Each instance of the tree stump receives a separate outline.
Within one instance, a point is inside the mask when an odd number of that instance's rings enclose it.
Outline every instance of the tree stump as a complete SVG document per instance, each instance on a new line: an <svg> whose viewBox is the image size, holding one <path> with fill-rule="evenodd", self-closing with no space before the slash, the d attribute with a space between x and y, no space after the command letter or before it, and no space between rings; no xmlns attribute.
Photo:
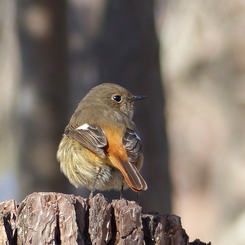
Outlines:
<svg viewBox="0 0 245 245"><path fill-rule="evenodd" d="M186 245L188 244L197 245L206 244L197 240L189 244L187 235L181 224L180 218L176 215L152 213L142 213L141 207L135 201L119 200L113 200L110 204L100 193L90 199L65 194L50 192L42 192L40 193L34 193L28 196L18 205L15 200L11 200L0 203L0 244L10 245L21 244L65 244L79 245L88 244L119 244L134 245L139 244L180 245Z"/></svg>

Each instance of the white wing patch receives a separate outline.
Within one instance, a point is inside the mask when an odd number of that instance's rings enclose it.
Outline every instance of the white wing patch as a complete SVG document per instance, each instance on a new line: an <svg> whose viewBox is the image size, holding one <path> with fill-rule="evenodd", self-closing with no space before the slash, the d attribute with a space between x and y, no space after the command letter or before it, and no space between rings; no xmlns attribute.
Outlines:
<svg viewBox="0 0 245 245"><path fill-rule="evenodd" d="M90 125L86 123L76 128L78 130L88 130L89 126Z"/></svg>

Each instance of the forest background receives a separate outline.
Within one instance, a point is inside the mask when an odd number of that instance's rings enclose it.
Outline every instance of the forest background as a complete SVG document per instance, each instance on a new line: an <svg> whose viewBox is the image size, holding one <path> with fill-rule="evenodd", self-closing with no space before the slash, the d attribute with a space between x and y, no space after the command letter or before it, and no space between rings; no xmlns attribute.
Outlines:
<svg viewBox="0 0 245 245"><path fill-rule="evenodd" d="M192 240L197 239L219 245L233 244L245 245L245 65L245 2L240 0L229 1L151 0L93 0L48 0L0 0L0 126L0 201L11 199L21 201L30 193L40 191L55 191L88 197L88 191L84 188L75 189L61 173L56 158L56 151L66 125L77 104L92 87L104 82L112 82L120 84L135 94L144 94L148 98L136 104L135 122L138 126L143 143L145 160L142 172L149 186L148 190L140 195L139 202L145 211L171 212L181 216L183 226ZM125 192L125 198L136 201L136 194L129 190ZM107 199L118 198L119 194L115 192L104 192Z"/></svg>

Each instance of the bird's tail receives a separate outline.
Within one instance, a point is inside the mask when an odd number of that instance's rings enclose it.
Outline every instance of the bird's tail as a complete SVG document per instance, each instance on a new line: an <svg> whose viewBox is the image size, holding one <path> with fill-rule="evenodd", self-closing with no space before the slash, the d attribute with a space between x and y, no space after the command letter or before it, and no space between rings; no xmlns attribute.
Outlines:
<svg viewBox="0 0 245 245"><path fill-rule="evenodd" d="M144 190L147 190L147 185L145 181L134 164L130 162L122 161L121 161L118 159L113 158L111 161L114 167L118 168L120 170L124 177L128 185L132 190L136 192L140 192Z"/></svg>

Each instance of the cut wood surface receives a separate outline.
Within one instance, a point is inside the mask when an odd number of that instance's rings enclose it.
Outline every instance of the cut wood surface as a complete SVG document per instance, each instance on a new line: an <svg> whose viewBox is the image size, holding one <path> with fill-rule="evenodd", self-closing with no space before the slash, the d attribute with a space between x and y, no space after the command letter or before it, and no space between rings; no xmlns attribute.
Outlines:
<svg viewBox="0 0 245 245"><path fill-rule="evenodd" d="M114 200L110 203L100 194L88 199L77 196L51 192L42 192L29 195L18 205L15 200L11 200L0 203L0 245L31 244L70 244L74 245L93 244L125 244L129 245L134 244L141 244L184 245L188 244L197 245L206 244L196 240L190 244L187 234L181 225L180 217L168 214L148 213L142 213L142 209L136 202L123 199L119 200Z"/></svg>

